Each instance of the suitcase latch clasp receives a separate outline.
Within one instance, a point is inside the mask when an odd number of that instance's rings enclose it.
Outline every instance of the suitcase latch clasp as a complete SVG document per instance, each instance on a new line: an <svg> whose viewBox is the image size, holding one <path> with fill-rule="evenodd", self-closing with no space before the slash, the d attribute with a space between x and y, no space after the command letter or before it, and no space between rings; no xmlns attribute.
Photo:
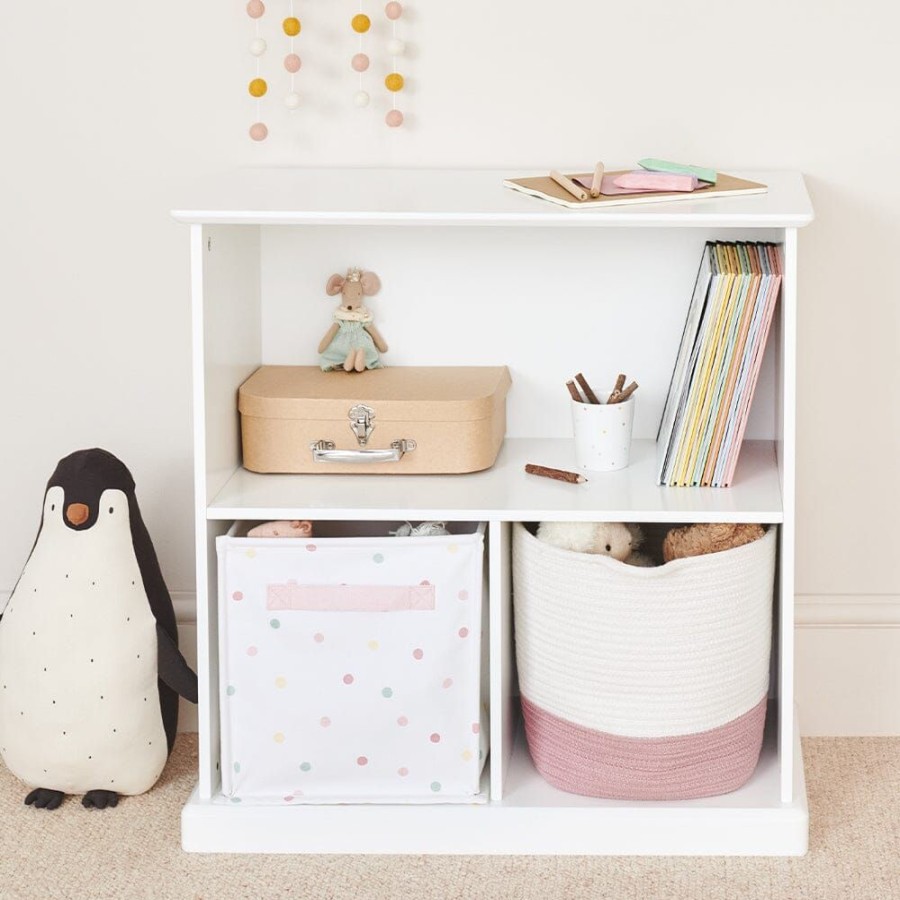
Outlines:
<svg viewBox="0 0 900 900"><path fill-rule="evenodd" d="M375 416L374 410L362 404L359 404L352 407L349 412L350 424L350 428L356 437L360 447L365 447L371 434L375 427L373 423Z"/></svg>

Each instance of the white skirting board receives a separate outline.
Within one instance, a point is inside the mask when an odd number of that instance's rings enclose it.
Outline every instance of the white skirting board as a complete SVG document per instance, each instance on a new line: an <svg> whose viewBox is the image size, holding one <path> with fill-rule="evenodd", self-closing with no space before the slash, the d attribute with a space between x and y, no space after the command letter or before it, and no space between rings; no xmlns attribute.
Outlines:
<svg viewBox="0 0 900 900"><path fill-rule="evenodd" d="M811 736L900 735L900 597L893 595L851 595L825 597L797 596L796 660L797 703L802 715L803 735ZM172 593L179 625L179 645L192 668L196 663L196 629L193 594L185 592ZM197 707L182 700L179 715L179 731L197 732ZM4 608L9 596L8 592L0 592L0 609Z"/></svg>
<svg viewBox="0 0 900 900"><path fill-rule="evenodd" d="M824 625L798 625L796 636L796 700L801 714L802 734L809 737L870 736L900 736L900 626L828 624ZM195 623L179 623L180 645L190 664L194 667L196 628ZM197 707L181 700L178 724L179 731L194 732L198 731Z"/></svg>
<svg viewBox="0 0 900 900"><path fill-rule="evenodd" d="M796 657L797 705L801 713L804 736L900 735L900 595L857 595L819 596L797 595ZM196 663L196 628L193 593L173 591L173 600L178 618L180 647L193 668ZM179 731L197 732L197 712L195 706L182 701L179 716ZM11 592L0 593L0 611L4 608Z"/></svg>
<svg viewBox="0 0 900 900"><path fill-rule="evenodd" d="M803 734L807 736L887 736L900 734L900 595L832 595L828 596L798 596L796 616L796 700L802 714Z"/></svg>
<svg viewBox="0 0 900 900"><path fill-rule="evenodd" d="M834 597L797 596L796 663L796 701L801 714L803 736L900 735L900 597L892 595ZM178 617L180 646L191 665L195 664L196 630L193 595L180 593L173 596ZM179 731L197 731L197 712L195 706L182 701L179 717Z"/></svg>
<svg viewBox="0 0 900 900"><path fill-rule="evenodd" d="M197 645L197 629L195 620L185 621L179 617L178 625L179 641L179 647L193 671L197 671L196 651ZM185 732L198 732L198 717L197 706L188 702L181 698L179 702L178 730ZM175 613L179 612L178 606Z"/></svg>

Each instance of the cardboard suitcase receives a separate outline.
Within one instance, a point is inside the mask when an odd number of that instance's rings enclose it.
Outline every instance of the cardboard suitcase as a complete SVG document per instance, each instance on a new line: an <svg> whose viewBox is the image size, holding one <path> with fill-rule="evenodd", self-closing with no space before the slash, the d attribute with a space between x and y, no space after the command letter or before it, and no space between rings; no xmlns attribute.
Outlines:
<svg viewBox="0 0 900 900"><path fill-rule="evenodd" d="M506 432L506 398L511 382L507 367L391 367L355 373L323 372L316 366L262 366L239 389L244 468L265 473L437 474L474 472L493 465Z"/></svg>

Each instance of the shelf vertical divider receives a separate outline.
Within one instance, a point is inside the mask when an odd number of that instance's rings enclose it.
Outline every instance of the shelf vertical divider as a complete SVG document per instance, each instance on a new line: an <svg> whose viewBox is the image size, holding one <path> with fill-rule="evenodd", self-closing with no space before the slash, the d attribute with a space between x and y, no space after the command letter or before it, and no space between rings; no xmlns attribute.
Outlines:
<svg viewBox="0 0 900 900"><path fill-rule="evenodd" d="M490 711L491 801L497 801L503 798L504 782L512 756L516 729L517 707L513 694L515 687L515 658L513 636L513 608L512 603L510 522L492 520L489 524L489 549L490 659Z"/></svg>

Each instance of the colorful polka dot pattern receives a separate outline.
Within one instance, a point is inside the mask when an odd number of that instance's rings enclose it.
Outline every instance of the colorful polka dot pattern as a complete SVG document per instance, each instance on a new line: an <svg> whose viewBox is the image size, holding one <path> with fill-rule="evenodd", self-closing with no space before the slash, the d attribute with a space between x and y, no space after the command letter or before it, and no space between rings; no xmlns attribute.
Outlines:
<svg viewBox="0 0 900 900"><path fill-rule="evenodd" d="M220 607L229 640L221 666L229 704L222 704L223 791L231 800L261 799L281 803L374 797L468 799L479 792L480 761L486 749L480 727L480 650L482 541L456 535L452 540L437 536L432 546L408 546L403 539L389 539L382 549L323 539L278 553L258 544L250 549L233 538L226 551L223 591L229 602ZM434 585L435 610L369 613L294 610L276 606L267 611L267 585L293 580L300 584L336 584Z"/></svg>

